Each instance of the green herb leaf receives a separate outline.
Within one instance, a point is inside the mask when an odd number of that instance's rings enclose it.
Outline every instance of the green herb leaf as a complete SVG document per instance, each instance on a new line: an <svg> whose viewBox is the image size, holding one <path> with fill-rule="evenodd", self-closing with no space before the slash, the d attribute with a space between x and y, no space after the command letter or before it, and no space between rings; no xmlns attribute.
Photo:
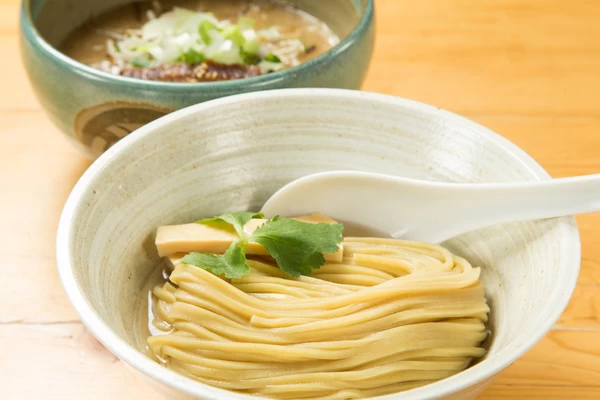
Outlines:
<svg viewBox="0 0 600 400"><path fill-rule="evenodd" d="M243 249L239 247L237 242L234 242L223 255L217 255L206 253L193 252L185 256L180 262L195 266L206 270L216 275L223 275L228 278L240 278L249 273L249 269Z"/></svg>
<svg viewBox="0 0 600 400"><path fill-rule="evenodd" d="M210 271L218 275L224 275L229 278L238 278L247 274L249 270L245 255L246 248L249 241L261 244L276 261L280 269L292 276L309 275L313 270L321 267L325 262L324 254L331 254L337 252L342 241L343 225L322 223L315 224L284 218L276 217L260 226L250 237L243 231L243 226L250 220L254 218L264 218L262 213L245 212L225 213L224 215L198 221L196 223L213 225L223 229L229 229L233 227L240 237L240 241L234 242L223 255L216 255L205 253L190 253L182 259L182 263L191 264Z"/></svg>
<svg viewBox="0 0 600 400"><path fill-rule="evenodd" d="M179 59L180 61L191 64L197 64L201 63L205 60L205 56L201 53L193 49L189 49L189 50L181 55Z"/></svg>
<svg viewBox="0 0 600 400"><path fill-rule="evenodd" d="M271 53L267 55L264 60L270 62L276 63L280 63L281 61L279 57L272 53Z"/></svg>
<svg viewBox="0 0 600 400"><path fill-rule="evenodd" d="M249 240L263 245L267 251L277 262L280 269L292 276L309 275L313 269L318 269L326 262L322 253L330 254L338 251L342 239L343 225L322 223L315 224L307 223L285 218L275 217L257 229L251 236Z"/></svg>
<svg viewBox="0 0 600 400"><path fill-rule="evenodd" d="M228 213L215 217L198 221L195 223L202 224L212 224L220 222L225 222L233 226L238 234L242 240L246 240L247 238L245 233L243 227L249 220L257 218L264 218L264 213L244 212L234 212L232 213Z"/></svg>
<svg viewBox="0 0 600 400"><path fill-rule="evenodd" d="M210 30L218 30L218 29L215 24L214 24L208 20L204 20L199 26L199 33L202 40L206 45L210 45L212 42L212 38L209 33Z"/></svg>

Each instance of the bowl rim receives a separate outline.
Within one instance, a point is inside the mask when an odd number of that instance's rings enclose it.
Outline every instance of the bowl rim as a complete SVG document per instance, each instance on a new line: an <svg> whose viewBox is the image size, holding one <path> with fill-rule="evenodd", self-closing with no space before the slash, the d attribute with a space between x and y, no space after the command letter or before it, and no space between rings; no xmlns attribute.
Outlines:
<svg viewBox="0 0 600 400"><path fill-rule="evenodd" d="M60 277L68 297L83 323L110 351L127 364L164 385L191 396L217 400L233 399L248 400L256 397L229 392L191 380L161 366L125 342L104 323L87 300L78 285L73 272L74 263L71 257L71 238L74 234L72 222L82 205L82 198L90 189L106 167L115 159L126 153L146 137L179 120L203 111L231 104L281 98L327 98L360 100L403 108L467 127L488 137L523 164L537 180L550 179L550 175L528 154L510 141L489 129L466 118L430 105L394 96L343 89L278 89L229 96L187 107L153 121L122 139L97 159L80 178L66 201L58 226L56 245L56 258ZM493 362L487 359L455 375L425 386L407 391L373 398L383 400L435 399L452 394L487 380L517 360L546 334L565 309L575 288L579 272L581 259L581 245L579 233L574 217L562 217L560 221L562 236L559 246L566 259L561 268L564 277L557 282L562 287L546 302L551 305L550 311L539 320L539 329L534 333L512 343L494 355Z"/></svg>
<svg viewBox="0 0 600 400"><path fill-rule="evenodd" d="M374 0L362 0L363 11L359 20L349 34L337 44L319 56L295 66L261 76L226 81L206 82L169 82L145 80L117 75L102 71L80 62L66 55L46 41L38 30L31 16L31 0L23 0L21 5L20 26L21 35L40 52L62 63L72 70L83 75L92 80L115 83L141 89L156 89L180 92L193 92L201 89L208 90L235 90L242 86L247 89L254 88L261 88L278 83L283 80L292 78L299 74L319 67L338 57L362 38L373 25L374 17Z"/></svg>

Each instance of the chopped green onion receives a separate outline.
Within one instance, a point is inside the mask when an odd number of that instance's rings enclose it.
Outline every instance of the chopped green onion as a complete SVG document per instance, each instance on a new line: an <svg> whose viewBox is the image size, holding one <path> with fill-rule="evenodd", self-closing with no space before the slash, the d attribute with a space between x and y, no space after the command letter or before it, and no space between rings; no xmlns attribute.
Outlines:
<svg viewBox="0 0 600 400"><path fill-rule="evenodd" d="M149 66L150 64L151 63L147 60L139 58L138 58L131 60L131 65L138 68L145 68Z"/></svg>
<svg viewBox="0 0 600 400"><path fill-rule="evenodd" d="M230 43L232 47L224 48L219 51L212 53L210 59L215 62L225 64L242 64L243 60L240 53L240 49L236 46L230 41L223 42L225 43Z"/></svg>
<svg viewBox="0 0 600 400"><path fill-rule="evenodd" d="M147 51L153 48L157 46L154 44L147 44L149 45L140 46L135 49L136 52L149 52Z"/></svg>
<svg viewBox="0 0 600 400"><path fill-rule="evenodd" d="M242 47L242 50L248 53L254 54L258 54L260 50L260 43L257 36L256 32L252 29L245 29L241 32L245 39L245 42Z"/></svg>
<svg viewBox="0 0 600 400"><path fill-rule="evenodd" d="M197 12L180 8L176 8L146 22L140 29L127 30L119 40L107 40L107 52L115 65L127 65L142 68L181 63L196 65L208 60L218 63L230 65L234 64L255 65L262 71L274 71L285 67L289 57L293 60L289 64L295 65L295 56L311 50L294 42L290 45L276 43L283 38L276 27L256 31L254 19L239 16L233 25L229 20L218 21L211 13ZM284 45L291 49L286 57L285 64L271 49Z"/></svg>
<svg viewBox="0 0 600 400"><path fill-rule="evenodd" d="M275 63L280 63L281 61L279 57L272 53L271 53L267 55L264 60L268 62Z"/></svg>
<svg viewBox="0 0 600 400"><path fill-rule="evenodd" d="M209 33L210 30L218 30L218 28L211 22L207 20L204 20L199 26L199 33L202 40L206 45L210 45L212 42L212 38Z"/></svg>
<svg viewBox="0 0 600 400"><path fill-rule="evenodd" d="M227 39L231 40L238 46L243 46L245 42L245 39L241 31L238 26L234 25L230 25L225 28L222 33L224 38Z"/></svg>
<svg viewBox="0 0 600 400"><path fill-rule="evenodd" d="M260 48L260 43L256 40L247 40L242 47L242 50L247 53L252 54L256 54L259 52Z"/></svg>
<svg viewBox="0 0 600 400"><path fill-rule="evenodd" d="M256 65L261 61L259 56L258 55L253 53L249 53L243 50L239 52L241 56L245 65Z"/></svg>
<svg viewBox="0 0 600 400"><path fill-rule="evenodd" d="M279 71L284 68L283 64L281 63L276 63L267 61L263 61L258 64L258 66L263 74L273 72Z"/></svg>
<svg viewBox="0 0 600 400"><path fill-rule="evenodd" d="M201 63L205 60L205 56L201 53L193 49L189 49L189 50L180 56L180 61L191 64L197 64Z"/></svg>

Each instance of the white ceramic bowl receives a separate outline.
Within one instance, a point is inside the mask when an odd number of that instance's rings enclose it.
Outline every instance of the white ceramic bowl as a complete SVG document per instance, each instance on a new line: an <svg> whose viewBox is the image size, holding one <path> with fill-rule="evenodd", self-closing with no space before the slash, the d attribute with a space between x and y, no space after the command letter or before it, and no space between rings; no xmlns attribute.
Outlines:
<svg viewBox="0 0 600 400"><path fill-rule="evenodd" d="M61 277L70 299L85 324L106 347L143 376L156 389L173 398L253 399L194 382L158 365L143 354L142 316L146 293L142 293L142 286L159 260L152 242L157 225L182 223L232 210L257 210L274 191L291 180L310 173L338 169L352 169L425 179L464 182L489 182L549 179L548 174L523 151L488 129L453 114L420 103L382 95L330 89L288 89L228 97L184 109L151 123L119 142L93 164L76 185L65 206L58 230L57 259ZM580 241L573 217L505 225L467 234L445 244L451 249L484 268L482 277L491 307L491 335L487 357L468 370L439 382L406 392L380 397L380 399L469 399L475 397L495 375L512 363L544 336L563 311L575 287L580 261Z"/></svg>

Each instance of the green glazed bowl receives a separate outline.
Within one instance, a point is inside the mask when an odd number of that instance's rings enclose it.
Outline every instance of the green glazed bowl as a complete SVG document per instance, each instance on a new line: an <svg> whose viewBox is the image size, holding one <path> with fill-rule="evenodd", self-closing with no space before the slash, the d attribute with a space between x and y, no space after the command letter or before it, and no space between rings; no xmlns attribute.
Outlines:
<svg viewBox="0 0 600 400"><path fill-rule="evenodd" d="M294 0L294 4L324 21L340 36L341 42L329 51L314 59L295 67L258 77L239 80L209 83L176 83L139 80L105 73L67 57L56 49L71 31L91 18L117 6L128 3L133 0L23 0L21 11L21 52L24 64L38 99L54 124L89 157L96 158L120 139L139 127L174 110L213 99L240 93L281 88L316 87L359 89L364 79L372 54L374 42L374 0Z"/></svg>

